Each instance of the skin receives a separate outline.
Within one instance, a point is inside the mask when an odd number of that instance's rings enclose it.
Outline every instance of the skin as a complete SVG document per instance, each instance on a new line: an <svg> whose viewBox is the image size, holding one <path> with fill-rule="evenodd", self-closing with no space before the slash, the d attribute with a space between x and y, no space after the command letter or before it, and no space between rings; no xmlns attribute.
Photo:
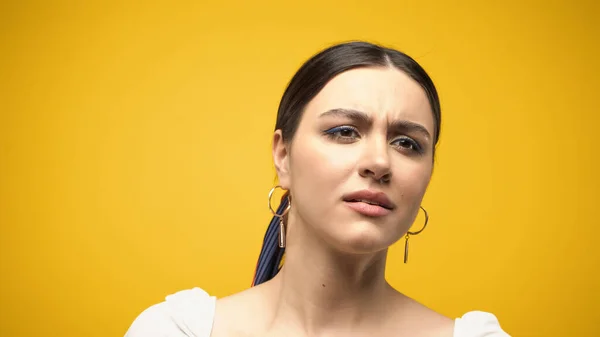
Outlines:
<svg viewBox="0 0 600 337"><path fill-rule="evenodd" d="M401 71L391 67L352 69L333 78L306 107L293 140L283 140L280 129L274 133L273 156L281 187L291 192L292 206L288 216L285 266L273 280L217 301L212 337L233 336L388 336L392 337L453 336L454 320L442 316L393 289L385 279L385 266L388 247L404 236L414 221L431 177L433 165L434 122L432 112L425 93L417 83ZM383 217L369 217L352 210L343 199L346 194L365 189L384 192L396 207Z"/></svg>

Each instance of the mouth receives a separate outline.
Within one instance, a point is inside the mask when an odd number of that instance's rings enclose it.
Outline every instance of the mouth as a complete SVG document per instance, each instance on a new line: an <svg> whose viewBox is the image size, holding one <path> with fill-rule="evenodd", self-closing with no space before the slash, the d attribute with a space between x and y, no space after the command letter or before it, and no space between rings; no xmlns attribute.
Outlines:
<svg viewBox="0 0 600 337"><path fill-rule="evenodd" d="M365 203L371 205L378 206L387 209L391 210L392 208L386 205L381 204L375 201L366 199L350 199L352 200L348 200L345 202L356 203L360 202Z"/></svg>
<svg viewBox="0 0 600 337"><path fill-rule="evenodd" d="M369 190L361 190L344 196L343 199L347 206L361 214L368 216L375 217L389 215L396 206L392 202L385 193Z"/></svg>

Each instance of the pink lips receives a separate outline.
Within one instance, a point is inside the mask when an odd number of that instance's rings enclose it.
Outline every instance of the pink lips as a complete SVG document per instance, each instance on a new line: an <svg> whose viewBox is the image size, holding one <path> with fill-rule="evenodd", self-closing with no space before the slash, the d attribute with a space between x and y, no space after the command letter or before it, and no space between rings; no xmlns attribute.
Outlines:
<svg viewBox="0 0 600 337"><path fill-rule="evenodd" d="M387 196L385 193L371 190L362 190L351 193L344 196L343 199L348 207L366 216L379 217L387 215L396 207Z"/></svg>

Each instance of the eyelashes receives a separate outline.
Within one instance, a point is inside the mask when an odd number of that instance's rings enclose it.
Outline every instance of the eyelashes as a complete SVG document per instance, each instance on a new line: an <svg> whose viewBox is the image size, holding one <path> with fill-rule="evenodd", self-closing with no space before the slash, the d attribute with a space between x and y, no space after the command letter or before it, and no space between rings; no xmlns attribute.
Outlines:
<svg viewBox="0 0 600 337"><path fill-rule="evenodd" d="M417 153L422 154L423 152L422 147L419 145L420 144L411 138L404 136L403 137L396 138L392 144L397 144L396 146L399 148L405 149L409 149Z"/></svg>
<svg viewBox="0 0 600 337"><path fill-rule="evenodd" d="M325 134L331 139L339 141L343 141L345 143L351 143L360 138L360 136L356 128L349 126L338 126L325 131Z"/></svg>
<svg viewBox="0 0 600 337"><path fill-rule="evenodd" d="M351 126L338 126L327 130L323 133L330 139L342 143L347 144L355 142L361 138L360 134L356 128ZM406 150L419 154L423 154L423 147L415 140L407 136L401 136L394 138L390 145L401 151Z"/></svg>

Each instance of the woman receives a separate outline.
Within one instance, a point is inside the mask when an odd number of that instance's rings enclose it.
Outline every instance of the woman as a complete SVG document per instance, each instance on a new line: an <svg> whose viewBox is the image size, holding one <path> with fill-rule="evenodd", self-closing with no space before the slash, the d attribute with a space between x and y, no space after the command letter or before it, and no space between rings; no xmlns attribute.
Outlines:
<svg viewBox="0 0 600 337"><path fill-rule="evenodd" d="M408 238L423 229L426 222L415 232L409 231L421 208L421 203L432 174L435 148L440 131L441 112L437 92L429 76L412 58L398 51L363 42L351 42L333 46L319 53L305 63L293 77L280 102L274 136L272 151L280 188L286 192L266 234L253 285L249 290L217 300L199 288L178 292L140 314L127 332L126 337L181 336L211 337L252 336L387 336L391 337L444 336L452 337L506 336L494 315L482 312L470 312L457 319L446 318L394 289L384 280L387 248L401 238L406 237L405 262L408 254ZM280 264L285 248L285 263Z"/></svg>

